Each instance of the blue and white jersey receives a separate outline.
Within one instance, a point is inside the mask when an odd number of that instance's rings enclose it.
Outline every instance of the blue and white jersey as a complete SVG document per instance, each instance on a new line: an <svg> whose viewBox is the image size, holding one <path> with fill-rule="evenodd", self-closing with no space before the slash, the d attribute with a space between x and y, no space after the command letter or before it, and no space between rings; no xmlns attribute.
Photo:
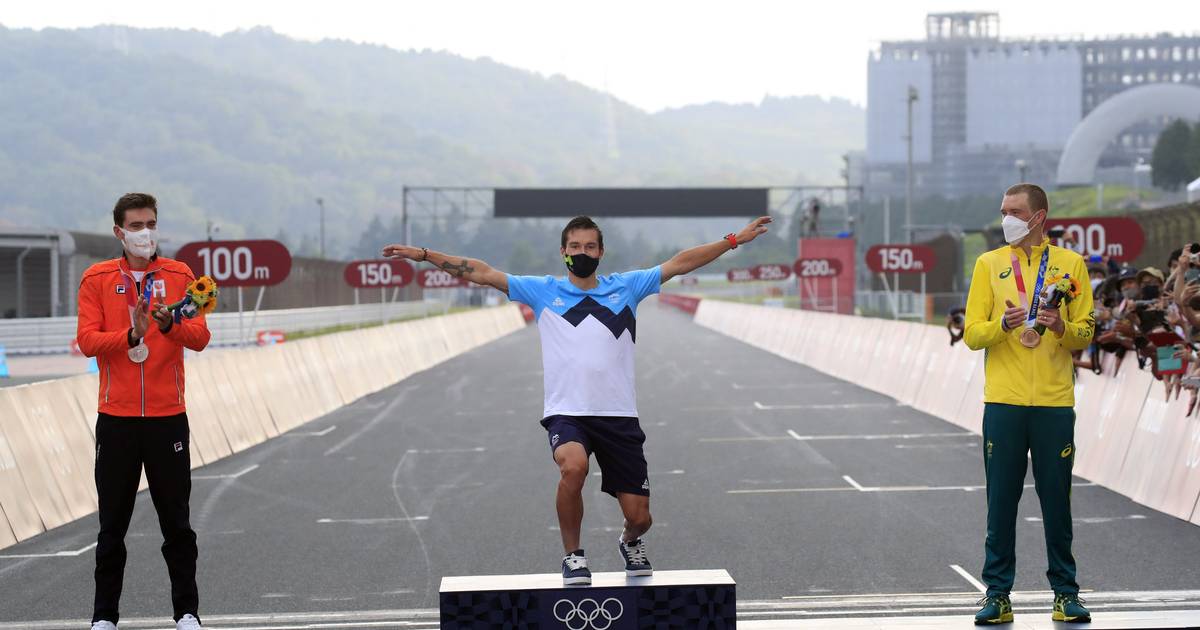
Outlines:
<svg viewBox="0 0 1200 630"><path fill-rule="evenodd" d="M640 301L659 292L661 273L659 266L651 269L597 276L598 286L588 291L579 290L565 277L508 275L508 294L510 299L530 306L536 317L542 344L545 398L544 415L637 417L634 366L634 346L636 334L636 308Z"/></svg>

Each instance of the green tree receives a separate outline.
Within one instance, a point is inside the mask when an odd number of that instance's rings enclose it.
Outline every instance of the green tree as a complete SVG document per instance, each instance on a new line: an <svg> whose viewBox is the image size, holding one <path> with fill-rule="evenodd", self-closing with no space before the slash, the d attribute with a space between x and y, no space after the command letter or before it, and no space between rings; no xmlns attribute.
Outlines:
<svg viewBox="0 0 1200 630"><path fill-rule="evenodd" d="M1187 162L1189 167L1191 180L1200 177L1200 120L1194 126L1192 132Z"/></svg>
<svg viewBox="0 0 1200 630"><path fill-rule="evenodd" d="M1177 190L1191 181L1192 170L1189 165L1194 135L1192 128L1186 121L1176 120L1160 133L1152 154L1152 180L1154 185L1169 190Z"/></svg>

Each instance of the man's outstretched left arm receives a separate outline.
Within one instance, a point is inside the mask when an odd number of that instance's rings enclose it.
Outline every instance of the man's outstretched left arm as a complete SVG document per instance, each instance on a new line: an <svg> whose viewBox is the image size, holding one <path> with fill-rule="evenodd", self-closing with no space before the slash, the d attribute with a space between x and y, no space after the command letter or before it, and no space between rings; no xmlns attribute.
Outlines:
<svg viewBox="0 0 1200 630"><path fill-rule="evenodd" d="M734 248L734 244L728 238L715 242L706 244L683 250L661 265L661 282L665 283L675 276L689 273L710 263L726 252ZM737 245L741 245L752 241L758 236L768 231L766 224L773 222L770 216L764 216L756 219L735 235Z"/></svg>

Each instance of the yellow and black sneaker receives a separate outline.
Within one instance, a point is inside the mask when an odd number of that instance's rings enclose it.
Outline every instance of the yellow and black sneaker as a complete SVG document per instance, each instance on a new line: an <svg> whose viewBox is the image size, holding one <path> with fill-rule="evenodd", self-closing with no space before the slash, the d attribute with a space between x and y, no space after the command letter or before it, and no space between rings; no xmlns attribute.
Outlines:
<svg viewBox="0 0 1200 630"><path fill-rule="evenodd" d="M1007 595L990 595L980 600L977 604L983 607L975 614L975 625L991 625L1009 623L1015 621L1010 600Z"/></svg>
<svg viewBox="0 0 1200 630"><path fill-rule="evenodd" d="M1052 617L1053 621L1059 621L1071 623L1087 623L1091 621L1090 612L1083 606L1084 600L1080 599L1077 593L1056 593Z"/></svg>

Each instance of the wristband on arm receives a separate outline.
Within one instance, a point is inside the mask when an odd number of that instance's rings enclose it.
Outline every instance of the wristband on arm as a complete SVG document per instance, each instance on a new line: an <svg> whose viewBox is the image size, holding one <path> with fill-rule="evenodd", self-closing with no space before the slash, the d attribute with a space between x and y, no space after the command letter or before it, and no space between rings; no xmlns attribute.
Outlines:
<svg viewBox="0 0 1200 630"><path fill-rule="evenodd" d="M732 233L728 233L723 239L726 240L731 244L731 249L736 249L738 246L736 235Z"/></svg>

